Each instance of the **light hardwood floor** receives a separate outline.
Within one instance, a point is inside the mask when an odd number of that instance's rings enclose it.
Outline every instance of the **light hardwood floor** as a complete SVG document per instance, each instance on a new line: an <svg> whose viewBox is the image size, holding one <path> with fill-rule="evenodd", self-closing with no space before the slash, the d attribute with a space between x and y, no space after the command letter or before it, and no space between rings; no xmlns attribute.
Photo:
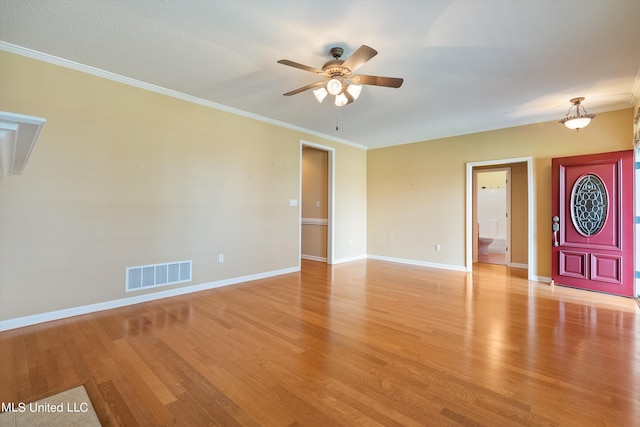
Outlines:
<svg viewBox="0 0 640 427"><path fill-rule="evenodd" d="M301 272L47 323L0 333L0 402L26 402L84 383L103 425L340 426L429 426L433 425L494 426L635 426L640 421L640 309L633 300L526 281L526 271L478 263L471 274L369 260L331 266L303 259Z"/></svg>
<svg viewBox="0 0 640 427"><path fill-rule="evenodd" d="M480 263L493 264L502 265L506 265L506 258L505 254L487 253L489 254L478 254L478 262Z"/></svg>

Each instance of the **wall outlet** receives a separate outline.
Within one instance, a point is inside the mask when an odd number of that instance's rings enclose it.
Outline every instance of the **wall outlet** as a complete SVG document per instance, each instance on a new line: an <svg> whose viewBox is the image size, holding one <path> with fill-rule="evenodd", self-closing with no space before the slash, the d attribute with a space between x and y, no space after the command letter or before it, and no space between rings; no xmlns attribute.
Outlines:
<svg viewBox="0 0 640 427"><path fill-rule="evenodd" d="M224 254L219 254L218 258L218 262L221 263L225 262L224 261Z"/></svg>
<svg viewBox="0 0 640 427"><path fill-rule="evenodd" d="M441 246L440 244L436 244L435 246L435 250L438 252L441 251Z"/></svg>

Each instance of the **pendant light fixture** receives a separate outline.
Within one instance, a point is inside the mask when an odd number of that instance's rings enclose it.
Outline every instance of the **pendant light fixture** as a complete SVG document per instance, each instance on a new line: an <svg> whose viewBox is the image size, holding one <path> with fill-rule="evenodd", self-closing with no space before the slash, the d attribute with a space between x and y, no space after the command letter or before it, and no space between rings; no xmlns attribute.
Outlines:
<svg viewBox="0 0 640 427"><path fill-rule="evenodd" d="M585 98L583 97L579 97L569 100L572 104L567 113L566 117L558 121L563 124L570 129L574 129L577 131L582 128L586 127L595 116L595 114L588 114L586 110L581 103ZM571 115L573 109L575 109L574 115Z"/></svg>
<svg viewBox="0 0 640 427"><path fill-rule="evenodd" d="M327 84L312 92L320 104L329 94L335 96L335 106L343 106L352 102L358 98L362 89L362 85L350 84L343 84L339 79L333 78L327 82Z"/></svg>

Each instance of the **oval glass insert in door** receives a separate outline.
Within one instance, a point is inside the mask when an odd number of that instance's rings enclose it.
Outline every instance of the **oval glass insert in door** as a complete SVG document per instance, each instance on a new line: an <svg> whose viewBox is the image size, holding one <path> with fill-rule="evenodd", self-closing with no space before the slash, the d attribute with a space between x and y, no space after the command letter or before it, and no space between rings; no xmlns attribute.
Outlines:
<svg viewBox="0 0 640 427"><path fill-rule="evenodd" d="M574 227L581 234L586 237L594 235L601 231L606 222L608 210L608 198L606 188L603 182L597 175L587 174L577 180L572 190L571 199L571 216Z"/></svg>

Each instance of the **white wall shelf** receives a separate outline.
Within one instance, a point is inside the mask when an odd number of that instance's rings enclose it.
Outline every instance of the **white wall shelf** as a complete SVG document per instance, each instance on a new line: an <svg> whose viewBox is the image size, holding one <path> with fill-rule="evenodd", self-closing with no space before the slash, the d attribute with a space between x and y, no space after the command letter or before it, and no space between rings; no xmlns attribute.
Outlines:
<svg viewBox="0 0 640 427"><path fill-rule="evenodd" d="M34 146L47 119L5 112L0 112L0 180L12 175L18 175L22 173L30 156Z"/></svg>

